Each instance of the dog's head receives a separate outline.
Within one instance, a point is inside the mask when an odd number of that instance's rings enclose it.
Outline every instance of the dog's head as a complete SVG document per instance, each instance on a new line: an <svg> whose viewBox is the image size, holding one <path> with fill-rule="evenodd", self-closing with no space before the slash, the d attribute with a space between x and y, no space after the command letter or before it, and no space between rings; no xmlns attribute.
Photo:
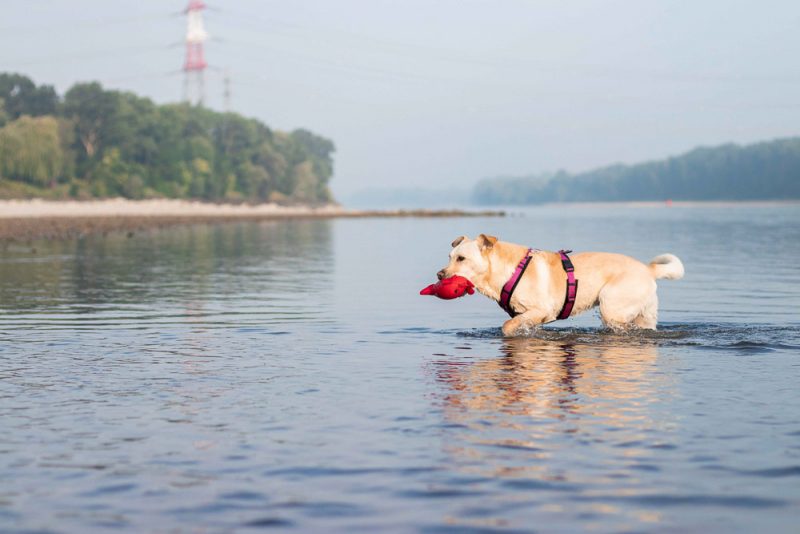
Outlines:
<svg viewBox="0 0 800 534"><path fill-rule="evenodd" d="M461 236L455 239L451 245L453 247L449 255L450 259L448 265L437 273L439 279L448 278L452 276L461 276L476 284L489 270L489 253L497 241L497 237L480 234L474 241L466 236Z"/></svg>

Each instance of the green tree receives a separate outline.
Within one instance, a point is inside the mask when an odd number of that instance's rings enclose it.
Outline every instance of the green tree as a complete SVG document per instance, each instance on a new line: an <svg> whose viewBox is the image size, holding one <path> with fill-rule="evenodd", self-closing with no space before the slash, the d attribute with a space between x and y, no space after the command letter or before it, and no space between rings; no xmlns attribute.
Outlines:
<svg viewBox="0 0 800 534"><path fill-rule="evenodd" d="M111 144L119 139L120 121L119 122L120 102L119 93L103 90L99 82L75 84L66 94L64 101L64 115L75 123L76 137L83 149L81 160L91 159L101 153L103 146Z"/></svg>
<svg viewBox="0 0 800 534"><path fill-rule="evenodd" d="M0 176L13 180L26 182L40 186L54 186L62 170L64 156L59 137L59 123L54 117L35 117L23 116L0 129Z"/></svg>
<svg viewBox="0 0 800 534"><path fill-rule="evenodd" d="M260 121L231 113L223 113L184 104L157 105L151 100L129 93L107 90L97 83L78 83L68 90L61 106L57 95L47 86L36 87L28 78L8 74L0 77L0 127L4 127L4 145L3 180L11 178L33 184L53 183L56 178L68 183L70 194L85 197L123 196L133 198L161 196L212 200L261 201L276 199L301 202L314 202L330 199L328 186L333 170L333 143L306 130L289 133L273 131ZM22 108L32 110L30 115L47 112L48 129L28 118L12 122Z"/></svg>
<svg viewBox="0 0 800 534"><path fill-rule="evenodd" d="M4 102L3 98L0 97L0 127L4 126L9 120L9 116L7 112L5 110Z"/></svg>
<svg viewBox="0 0 800 534"><path fill-rule="evenodd" d="M563 171L543 180L539 177L499 178L480 181L473 191L473 199L479 204L533 204L547 202L601 201L718 200L800 199L800 138L789 138L742 146L730 144L711 148L699 148L682 155L659 161L630 165L614 165L570 176Z"/></svg>
<svg viewBox="0 0 800 534"><path fill-rule="evenodd" d="M37 116L46 115L55 115L59 102L58 95L52 86L41 86L37 87L31 79L23 75L10 73L0 73L0 97L5 114L13 120L23 115Z"/></svg>

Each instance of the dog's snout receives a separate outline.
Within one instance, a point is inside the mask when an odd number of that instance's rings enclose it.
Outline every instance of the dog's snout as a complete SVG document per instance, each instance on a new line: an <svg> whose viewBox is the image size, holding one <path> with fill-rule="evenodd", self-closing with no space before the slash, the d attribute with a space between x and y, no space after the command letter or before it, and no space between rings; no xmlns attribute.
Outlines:
<svg viewBox="0 0 800 534"><path fill-rule="evenodd" d="M443 269L437 272L437 277L440 281L441 280L445 278L445 270Z"/></svg>

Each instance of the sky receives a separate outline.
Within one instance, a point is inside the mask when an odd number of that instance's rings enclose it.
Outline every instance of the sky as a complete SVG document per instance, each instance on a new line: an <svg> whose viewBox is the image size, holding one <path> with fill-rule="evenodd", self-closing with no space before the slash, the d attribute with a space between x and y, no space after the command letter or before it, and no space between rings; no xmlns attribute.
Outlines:
<svg viewBox="0 0 800 534"><path fill-rule="evenodd" d="M800 3L796 0L606 0L279 0L209 0L204 22L211 37L206 46L208 107L223 109L223 72L231 74L231 110L261 119L274 129L306 128L332 139L337 146L333 192L341 198L367 188L468 188L482 177L521 175L562 170L577 172L618 162L633 163L675 155L699 146L753 142L800 134ZM25 73L39 83L54 84L61 94L76 81L99 80L107 87L132 91L161 103L181 100L185 0L24 0L0 0L0 70Z"/></svg>

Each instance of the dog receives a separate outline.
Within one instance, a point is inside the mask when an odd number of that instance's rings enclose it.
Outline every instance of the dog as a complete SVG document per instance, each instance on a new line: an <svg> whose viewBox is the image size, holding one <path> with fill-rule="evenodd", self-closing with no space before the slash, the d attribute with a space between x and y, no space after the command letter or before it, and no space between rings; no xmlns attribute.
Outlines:
<svg viewBox="0 0 800 534"><path fill-rule="evenodd" d="M663 254L656 257L647 265L633 258L621 254L598 252L576 253L569 258L574 266L574 276L579 282L571 311L566 307L568 278L560 253L533 250L521 245L500 241L497 237L481 234L475 240L462 235L452 242L448 265L437 273L439 279L461 276L469 280L479 292L499 303L504 286L513 276L524 258L529 255L530 259L522 275L507 301L507 310L512 317L502 325L504 335L510 336L527 331L539 325L555 321L562 315L575 316L599 305L601 320L605 326L618 331L634 328L655 330L657 325L658 304L656 279L681 279L685 273L681 260L672 254Z"/></svg>

